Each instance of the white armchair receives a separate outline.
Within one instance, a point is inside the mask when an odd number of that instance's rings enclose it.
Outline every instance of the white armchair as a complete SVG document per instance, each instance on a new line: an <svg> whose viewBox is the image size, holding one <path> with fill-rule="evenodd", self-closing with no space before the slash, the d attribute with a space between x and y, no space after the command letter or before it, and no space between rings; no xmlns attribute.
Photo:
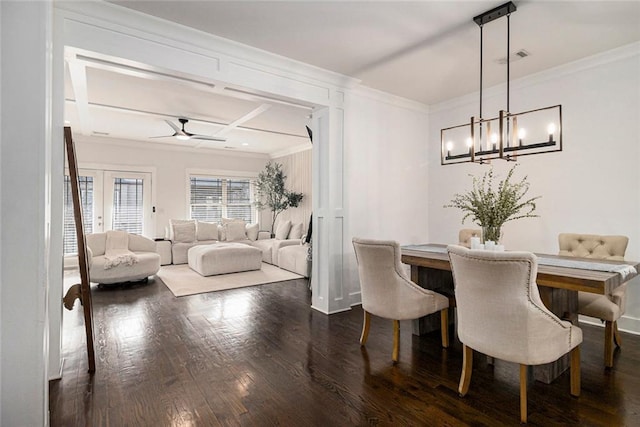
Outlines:
<svg viewBox="0 0 640 427"><path fill-rule="evenodd" d="M353 238L352 242L355 250L361 287L362 305L364 313L363 329L360 342L363 347L367 342L370 324L370 314L393 320L394 328L394 346L392 356L394 362L398 362L399 350L399 320L415 319L437 312L441 312L441 338L443 347L448 347L449 342L448 331L448 313L449 301L447 297L429 290L424 289L411 281L402 268L399 242Z"/></svg>
<svg viewBox="0 0 640 427"><path fill-rule="evenodd" d="M156 251L156 243L151 239L138 235L121 232L126 236L123 249L133 254L132 258L126 259L129 262L111 263L107 253L108 249L107 235L112 232L105 233L95 233L86 235L86 241L88 249L89 274L91 282L103 284L108 284L138 281L146 279L150 276L156 274L160 268L160 256Z"/></svg>
<svg viewBox="0 0 640 427"><path fill-rule="evenodd" d="M503 360L520 364L520 390L521 422L527 422L527 366L552 362L571 352L571 395L580 396L580 358L579 345L582 341L582 330L566 321L562 321L545 307L541 300L535 279L537 275L537 258L529 252L501 252L470 250L460 246L450 245L448 249L454 281L458 321L458 336L463 345L463 365L459 388L460 395L464 396L468 392L472 370L473 350Z"/></svg>
<svg viewBox="0 0 640 427"><path fill-rule="evenodd" d="M621 344L621 339L618 332L617 321L625 312L627 293L627 283L616 288L610 295L600 295L584 292L578 292L578 314L598 318L605 322L605 333L604 356L605 366L609 368L613 367L614 342L619 348ZM625 236L605 236L584 234L562 233L559 236L559 255L566 256L623 261L629 239Z"/></svg>

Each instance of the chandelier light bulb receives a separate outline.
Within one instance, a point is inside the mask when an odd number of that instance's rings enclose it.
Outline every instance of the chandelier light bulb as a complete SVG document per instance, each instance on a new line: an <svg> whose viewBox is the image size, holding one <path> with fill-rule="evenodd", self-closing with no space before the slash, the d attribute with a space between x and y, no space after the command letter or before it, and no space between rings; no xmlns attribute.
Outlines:
<svg viewBox="0 0 640 427"><path fill-rule="evenodd" d="M491 136L491 142L495 144L496 143L498 142L498 137L497 133L492 133Z"/></svg>
<svg viewBox="0 0 640 427"><path fill-rule="evenodd" d="M524 128L520 128L518 131L518 138L520 139L524 139L526 136L526 130Z"/></svg>
<svg viewBox="0 0 640 427"><path fill-rule="evenodd" d="M471 138L470 137L466 139L466 146L469 148L471 148L473 144L473 142Z"/></svg>
<svg viewBox="0 0 640 427"><path fill-rule="evenodd" d="M446 147L447 151L451 151L453 148L453 143L452 141L448 141L446 144Z"/></svg>

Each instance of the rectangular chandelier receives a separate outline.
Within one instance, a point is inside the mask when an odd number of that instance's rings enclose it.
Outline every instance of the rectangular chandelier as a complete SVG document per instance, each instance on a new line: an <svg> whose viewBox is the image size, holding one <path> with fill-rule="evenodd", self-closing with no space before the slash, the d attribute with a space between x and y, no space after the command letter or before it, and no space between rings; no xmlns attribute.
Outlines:
<svg viewBox="0 0 640 427"><path fill-rule="evenodd" d="M514 162L519 156L562 151L562 106L558 105L516 113L509 112L509 83L510 15L517 8L511 1L475 17L474 21L480 26L480 117L472 117L468 123L441 129L441 165L471 162L486 163L493 159L501 159ZM482 79L483 25L503 16L507 16L507 102L506 110L500 110L495 118L484 119L482 112Z"/></svg>

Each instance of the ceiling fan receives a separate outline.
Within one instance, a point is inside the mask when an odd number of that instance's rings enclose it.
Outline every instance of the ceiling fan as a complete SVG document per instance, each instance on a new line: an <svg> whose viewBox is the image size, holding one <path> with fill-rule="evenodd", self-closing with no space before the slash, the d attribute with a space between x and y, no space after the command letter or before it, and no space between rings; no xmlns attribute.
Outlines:
<svg viewBox="0 0 640 427"><path fill-rule="evenodd" d="M158 138L175 137L180 140L186 141L191 139L202 140L217 141L222 142L226 141L226 138L219 137L206 135L196 134L190 133L185 130L185 124L190 121L186 118L181 117L177 120L183 125L180 129L176 124L169 120L164 121L174 130L174 134L170 135L159 136L151 137L152 138Z"/></svg>

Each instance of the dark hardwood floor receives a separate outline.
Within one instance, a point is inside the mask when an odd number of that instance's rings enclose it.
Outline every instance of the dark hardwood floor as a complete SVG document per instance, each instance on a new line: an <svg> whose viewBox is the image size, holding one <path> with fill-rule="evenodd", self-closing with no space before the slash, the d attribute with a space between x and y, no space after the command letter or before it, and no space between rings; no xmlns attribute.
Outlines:
<svg viewBox="0 0 640 427"><path fill-rule="evenodd" d="M329 317L311 309L306 280L299 280L177 298L157 279L133 288L93 289L96 354L96 374L88 375L82 315L77 303L73 312L65 311L63 329L64 378L50 383L50 426L214 426L218 425L281 426L335 426L370 425L398 426L519 425L519 378L517 365L499 361L492 366L476 352L469 394L461 399L457 392L462 360L461 344L454 338L450 349L441 349L439 333L420 337L411 336L411 323L402 321L400 363L392 365L392 321L372 317L371 331L366 350L359 347L362 317L361 307ZM533 426L566 425L605 426L640 426L640 337L623 333L623 349L615 354L615 369L608 371L603 366L603 329L582 324L585 340L582 346L582 397L570 397L568 372L549 385L533 381L529 389L529 424Z"/></svg>

